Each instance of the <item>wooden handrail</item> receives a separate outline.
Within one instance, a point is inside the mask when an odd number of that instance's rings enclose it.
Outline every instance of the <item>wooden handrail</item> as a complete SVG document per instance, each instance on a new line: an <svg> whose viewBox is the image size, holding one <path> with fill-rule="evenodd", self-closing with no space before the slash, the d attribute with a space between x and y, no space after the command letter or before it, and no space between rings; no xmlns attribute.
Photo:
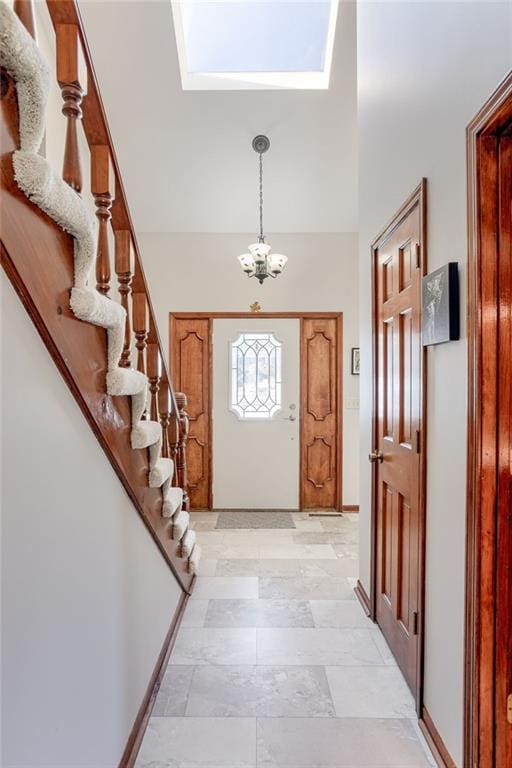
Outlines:
<svg viewBox="0 0 512 768"><path fill-rule="evenodd" d="M147 459L142 452L132 451L128 439L131 423L129 398L114 398L111 402L98 385L106 373L105 333L95 326L77 321L64 299L73 281L73 240L23 196L14 181L11 154L19 145L17 98L12 78L8 78L9 88L2 95L2 188L5 192L5 215L2 221L2 264L28 310L42 337L118 475L183 588L188 591L193 578L188 572L186 562L176 561L176 551L169 540L168 523L161 515L160 491L140 484L147 472ZM90 152L91 188L99 224L96 266L96 288L113 299L118 296L128 315L120 366L126 368L133 364L149 377L150 399L145 417L161 423L163 431L163 456L173 458L179 463L179 478L186 479L184 413L179 411L157 326L136 237L82 22L76 0L46 0L56 37L57 77L64 99L63 112L67 121L62 177L79 195L82 187L82 170L84 158L80 157L79 127L83 128ZM36 38L32 0L16 0L15 10L31 34ZM111 286L110 226L116 248L113 264L119 284ZM132 328L136 340L137 360L132 361ZM51 271L44 267L53 258Z"/></svg>

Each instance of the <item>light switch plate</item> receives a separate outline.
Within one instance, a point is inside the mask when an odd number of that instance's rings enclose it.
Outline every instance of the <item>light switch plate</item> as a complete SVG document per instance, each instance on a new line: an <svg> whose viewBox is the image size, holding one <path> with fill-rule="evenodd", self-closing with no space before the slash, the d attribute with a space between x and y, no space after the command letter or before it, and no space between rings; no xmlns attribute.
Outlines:
<svg viewBox="0 0 512 768"><path fill-rule="evenodd" d="M350 397L345 399L345 408L348 409L358 410L359 408L359 402L360 402L358 397Z"/></svg>

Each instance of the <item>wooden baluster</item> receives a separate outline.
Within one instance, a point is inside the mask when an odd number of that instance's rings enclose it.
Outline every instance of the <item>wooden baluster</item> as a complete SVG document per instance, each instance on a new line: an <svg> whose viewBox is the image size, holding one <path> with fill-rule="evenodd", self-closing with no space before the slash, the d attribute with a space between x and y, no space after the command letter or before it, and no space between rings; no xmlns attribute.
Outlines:
<svg viewBox="0 0 512 768"><path fill-rule="evenodd" d="M37 40L35 18L34 5L33 0L14 0L13 9L16 14L34 40Z"/></svg>
<svg viewBox="0 0 512 768"><path fill-rule="evenodd" d="M164 374L161 378L158 396L159 404L159 411L160 421L162 428L162 456L168 458L171 456L170 451L168 429L170 414L170 394L169 387L166 375Z"/></svg>
<svg viewBox="0 0 512 768"><path fill-rule="evenodd" d="M190 500L188 494L188 483L187 472L186 451L189 429L189 419L186 411L187 403L187 396L179 391L176 395L176 401L178 409L179 418L180 434L177 455L177 472L179 485L183 490L183 509L188 510L190 506Z"/></svg>
<svg viewBox="0 0 512 768"><path fill-rule="evenodd" d="M98 240L96 262L96 270L97 290L104 295L109 294L111 271L108 232L108 223L111 218L111 208L115 193L115 174L111 160L109 147L104 145L92 145L91 150L91 189L96 205L96 215L99 221Z"/></svg>
<svg viewBox="0 0 512 768"><path fill-rule="evenodd" d="M125 337L123 350L120 361L120 367L131 368L131 321L130 314L129 297L131 290L130 286L132 277L131 266L132 245L131 234L129 230L115 230L115 270L118 277L119 287L119 291L121 298L121 304L126 311Z"/></svg>
<svg viewBox="0 0 512 768"><path fill-rule="evenodd" d="M142 292L132 292L133 324L136 341L137 355L137 370L144 374L146 373L145 356L146 345L148 334L148 307L146 294Z"/></svg>
<svg viewBox="0 0 512 768"><path fill-rule="evenodd" d="M150 339L147 345L147 373L149 382L150 398L150 420L158 422L159 420L158 394L160 382L160 356L158 343L151 338L151 329L150 331Z"/></svg>
<svg viewBox="0 0 512 768"><path fill-rule="evenodd" d="M178 461L177 457L179 445L180 433L179 415L176 410L172 409L169 416L168 423L168 429L167 429L169 441L169 457L175 462L176 468L174 479L174 485L179 485L177 466Z"/></svg>
<svg viewBox="0 0 512 768"><path fill-rule="evenodd" d="M80 193L82 189L82 172L78 138L78 121L82 119L81 103L87 87L87 73L77 26L73 24L57 24L55 28L56 40L57 79L61 88L62 97L64 101L62 111L67 120L62 177L74 190Z"/></svg>

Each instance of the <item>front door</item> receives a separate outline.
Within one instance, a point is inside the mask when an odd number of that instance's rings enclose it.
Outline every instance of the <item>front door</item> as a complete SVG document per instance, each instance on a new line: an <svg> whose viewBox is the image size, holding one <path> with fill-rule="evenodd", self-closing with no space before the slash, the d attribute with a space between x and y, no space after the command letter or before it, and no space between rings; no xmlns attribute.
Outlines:
<svg viewBox="0 0 512 768"><path fill-rule="evenodd" d="M300 366L299 319L267 318L213 319L213 506L218 509L299 509L299 378Z"/></svg>
<svg viewBox="0 0 512 768"><path fill-rule="evenodd" d="M375 359L374 445L370 460L374 462L374 515L375 555L374 604L377 621L413 693L418 694L419 680L420 646L419 639L420 619L422 539L421 456L423 351L421 346L422 202L422 186L373 246L375 289L374 331Z"/></svg>

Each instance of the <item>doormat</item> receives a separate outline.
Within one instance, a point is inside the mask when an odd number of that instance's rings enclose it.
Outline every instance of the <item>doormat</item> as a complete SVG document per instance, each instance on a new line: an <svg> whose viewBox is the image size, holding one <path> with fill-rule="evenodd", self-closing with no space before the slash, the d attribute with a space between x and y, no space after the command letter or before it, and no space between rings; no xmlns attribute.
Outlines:
<svg viewBox="0 0 512 768"><path fill-rule="evenodd" d="M216 529L270 529L287 528L292 529L296 528L292 515L289 511L279 510L244 509L242 510L215 510L219 512L216 525Z"/></svg>

